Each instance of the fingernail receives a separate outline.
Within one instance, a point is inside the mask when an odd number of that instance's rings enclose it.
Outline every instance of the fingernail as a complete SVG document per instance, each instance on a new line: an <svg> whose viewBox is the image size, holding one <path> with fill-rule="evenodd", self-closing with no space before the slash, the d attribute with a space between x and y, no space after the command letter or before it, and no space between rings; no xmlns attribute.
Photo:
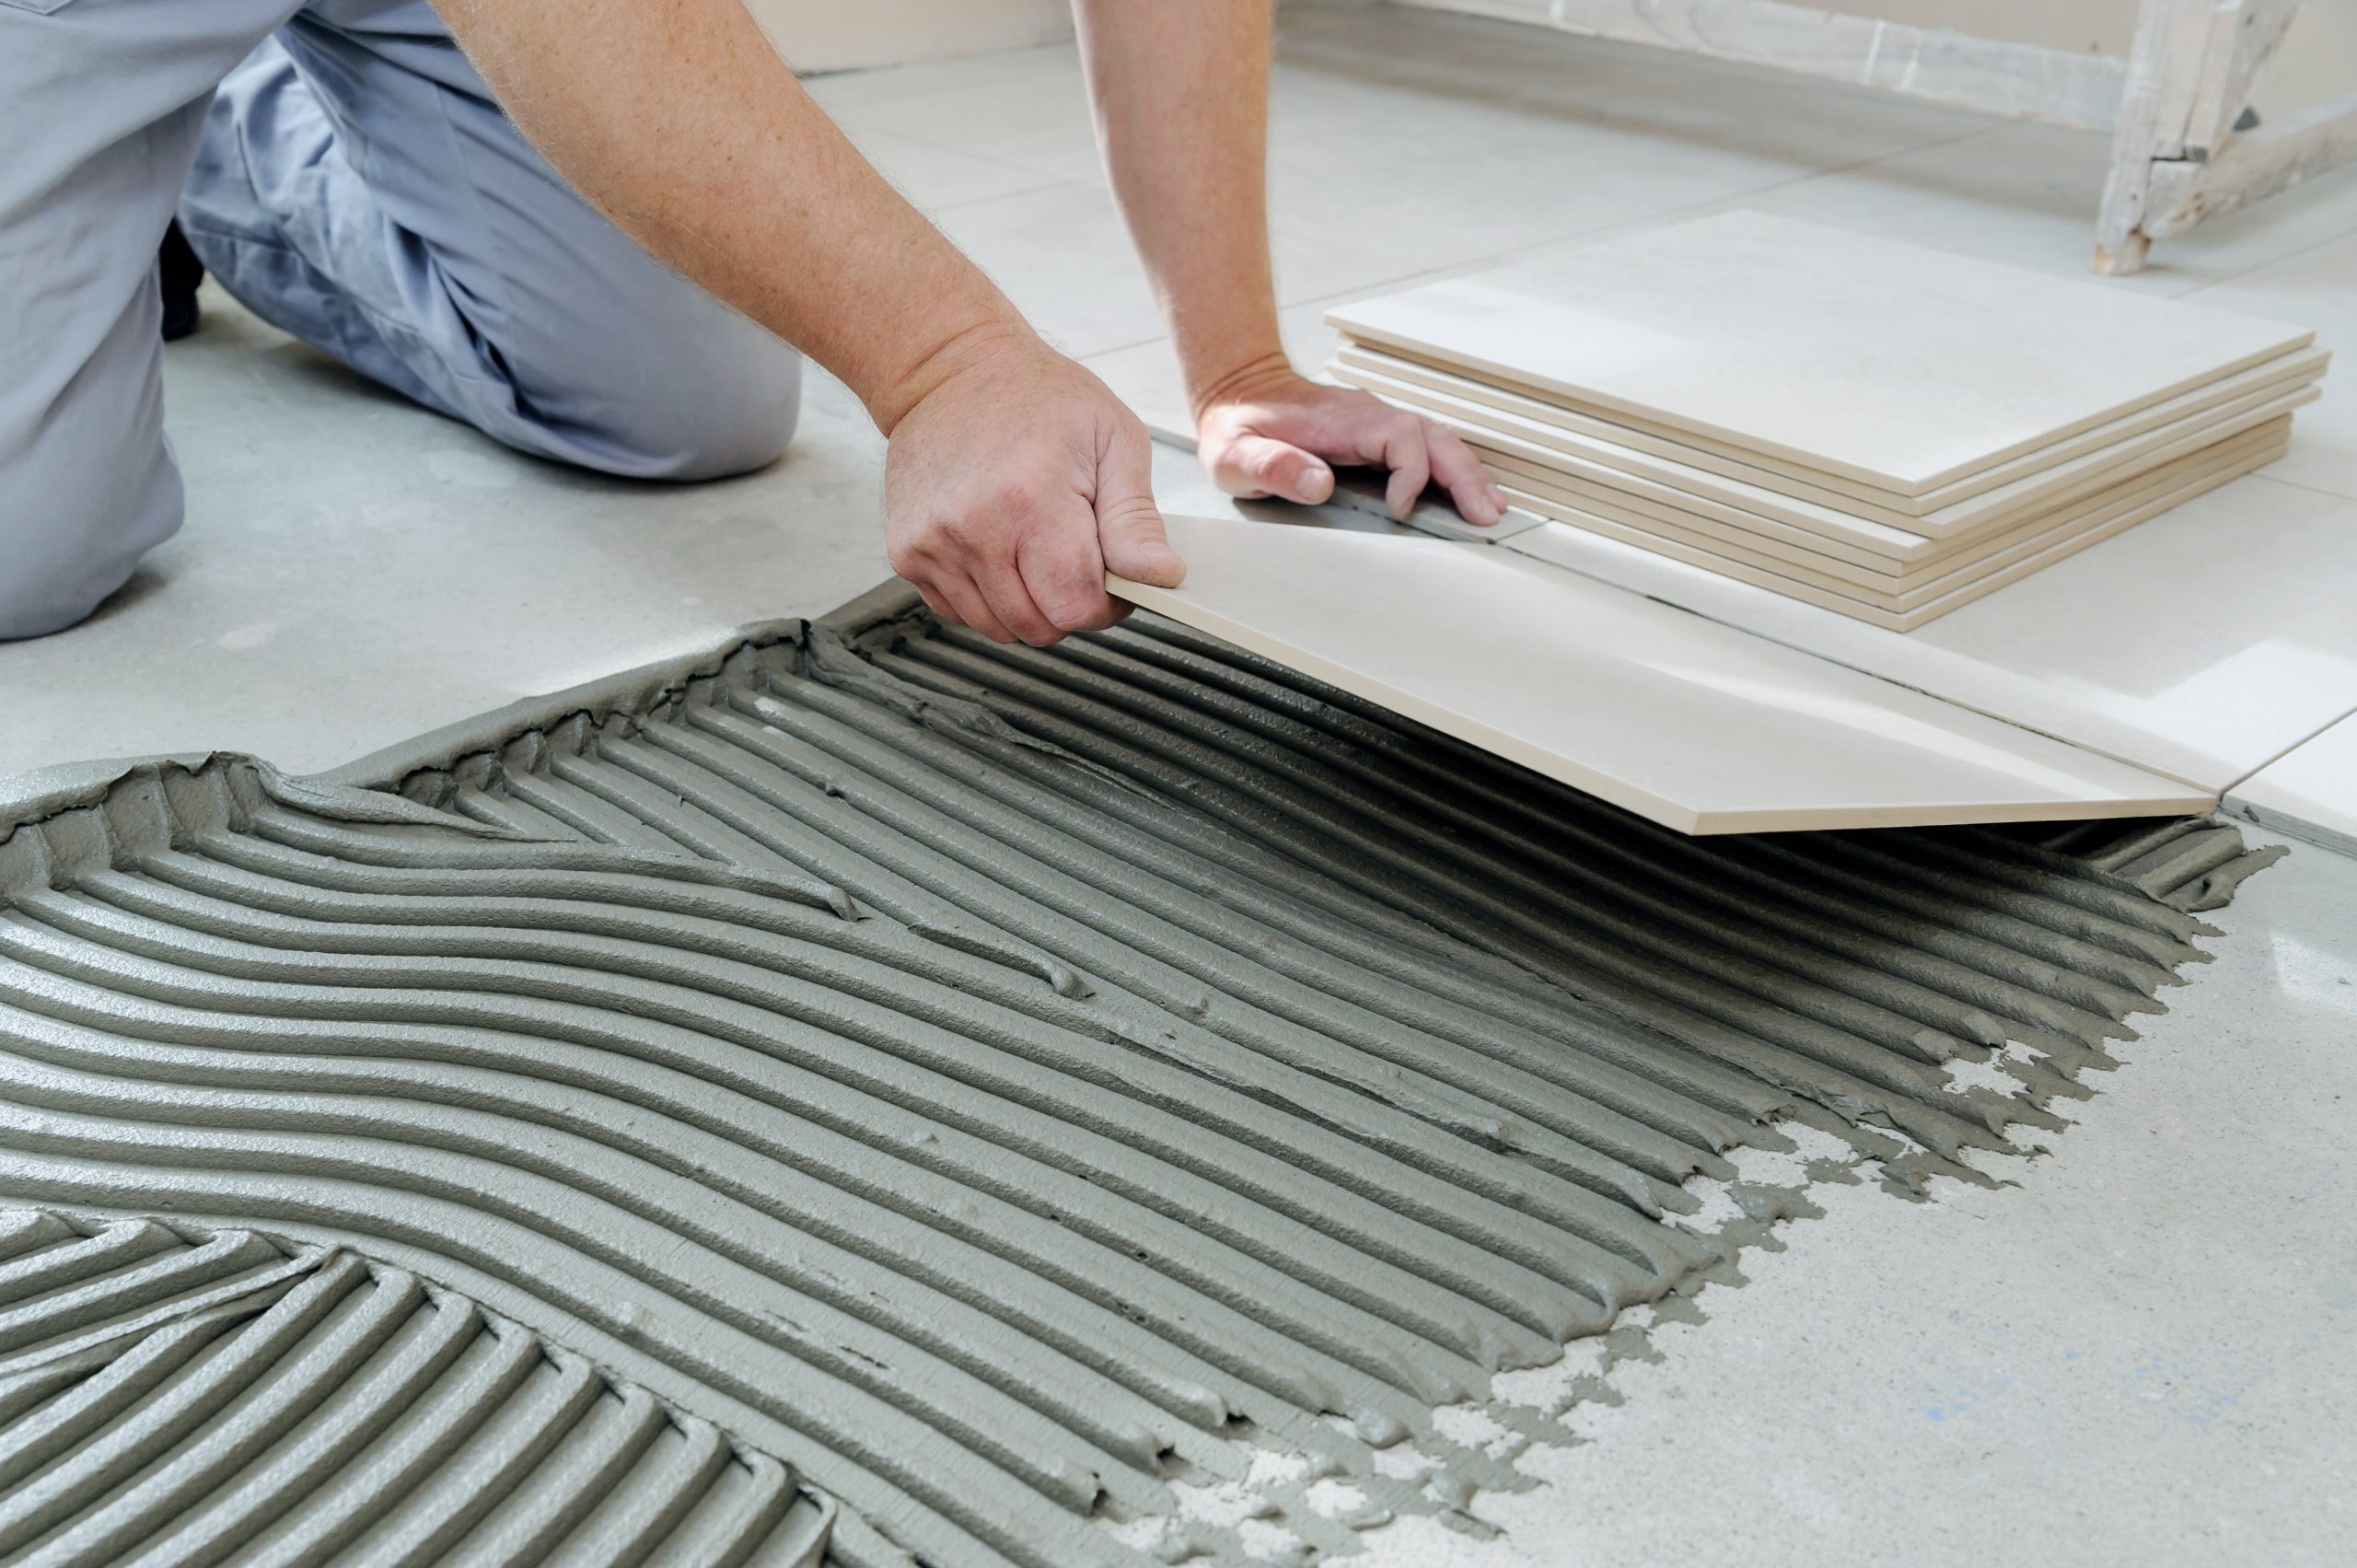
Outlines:
<svg viewBox="0 0 2357 1568"><path fill-rule="evenodd" d="M1159 587L1177 587L1185 575L1184 563L1175 551L1165 545L1149 543L1142 552L1140 579Z"/></svg>

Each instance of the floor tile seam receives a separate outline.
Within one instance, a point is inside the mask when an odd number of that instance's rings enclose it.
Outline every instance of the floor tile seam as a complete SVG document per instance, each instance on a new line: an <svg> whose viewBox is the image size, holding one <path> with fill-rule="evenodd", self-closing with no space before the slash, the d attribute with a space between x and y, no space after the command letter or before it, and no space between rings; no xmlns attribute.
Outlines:
<svg viewBox="0 0 2357 1568"><path fill-rule="evenodd" d="M2342 501L2357 501L2357 487L2345 491L2332 489L2317 484L2270 473L2262 469L2244 477ZM2293 434L2296 438L2299 427L2295 419Z"/></svg>
<svg viewBox="0 0 2357 1568"><path fill-rule="evenodd" d="M1708 215L1739 203L1817 180L1851 173L1929 149L1996 134L2004 127L1992 125L1844 163L1831 165L1734 192L1611 222L1594 229L1572 231L1480 256L1424 268L1394 277L1306 297L1279 298L1281 311L1361 301L1379 291L1389 291L1465 276L1474 271L1526 260L1573 241L1598 242L1648 226L1665 226L1681 219Z"/></svg>
<svg viewBox="0 0 2357 1568"><path fill-rule="evenodd" d="M1077 180L1067 171L1046 168L1038 164L976 150L970 145L957 144L947 137L881 122L859 126L860 134L880 134L923 147L928 151L965 157L1001 169L1037 179L1039 184L923 207L928 212L971 206L990 202L1035 195L1042 191L1060 188L1105 190L1105 181Z"/></svg>
<svg viewBox="0 0 2357 1568"><path fill-rule="evenodd" d="M2172 297L2185 299L2218 287L2244 282L2270 268L2308 256L2318 250L2357 238L2357 220L2352 220L2348 226L2303 245L2299 245L2274 256L2195 285Z"/></svg>
<svg viewBox="0 0 2357 1568"><path fill-rule="evenodd" d="M1063 175L1056 175L1027 166L1012 164L958 149L944 148L926 142L929 150L953 152L1035 179L1038 182L1015 189L943 202L918 203L911 197L911 204L918 206L921 213L930 215L961 210L996 200L1036 195L1041 192L1067 188L1085 188L1084 183ZM889 181L892 178L888 171L879 169Z"/></svg>
<svg viewBox="0 0 2357 1568"><path fill-rule="evenodd" d="M796 74L796 81L807 93L813 85L883 75L898 72L970 62L995 56L1003 58L1052 52L1072 52L1078 65L1076 42L1068 37L1030 43L1002 46L933 60L903 62L874 66L851 66ZM831 115L833 108L853 109L900 102L946 90L920 86L903 92L896 91L888 96L862 99L853 103L830 107L816 92L810 96ZM1020 79L1013 76L986 78L964 85L970 86Z"/></svg>
<svg viewBox="0 0 2357 1568"><path fill-rule="evenodd" d="M1654 225L1710 212L1729 203L1753 198L1814 180L1852 172L1936 147L1993 134L2003 126L1984 126L1844 162L1833 163L1696 202L1659 209L1589 229L1574 228L1532 241L1341 290L1278 300L1279 309L1294 309L1364 297L1370 290L1399 288L1462 273L1465 269L1514 261L1574 239L1601 239L1640 224ZM1106 190L1103 181L1076 180L1067 172L950 145L948 139L879 124L876 129L940 152L957 153L1004 168L1045 177L1046 184L933 206L930 211L964 210L1061 188ZM1167 333L1096 350L1079 357L1084 361L1167 340ZM1298 145L1322 142L1344 136L1364 136L1364 131L1341 128L1300 138Z"/></svg>
<svg viewBox="0 0 2357 1568"><path fill-rule="evenodd" d="M1468 270L1518 261L1573 239L1602 239L1640 225L1654 225L1690 215L1702 215L1720 204L1835 174L1852 172L1909 153L1994 134L1999 126L1965 133L1889 154L1819 169L1738 192L1620 220L1594 230L1579 231L1460 261L1423 268L1343 289L1278 300L1279 310L1296 310L1364 300L1377 291L1391 291L1466 275ZM1083 364L1171 340L1167 332L1078 355Z"/></svg>
<svg viewBox="0 0 2357 1568"><path fill-rule="evenodd" d="M2349 710L2327 721L2262 762L2251 768L2222 789L2219 794L2222 802L2262 772L2293 756L2340 725L2357 718L2357 704L2353 704Z"/></svg>

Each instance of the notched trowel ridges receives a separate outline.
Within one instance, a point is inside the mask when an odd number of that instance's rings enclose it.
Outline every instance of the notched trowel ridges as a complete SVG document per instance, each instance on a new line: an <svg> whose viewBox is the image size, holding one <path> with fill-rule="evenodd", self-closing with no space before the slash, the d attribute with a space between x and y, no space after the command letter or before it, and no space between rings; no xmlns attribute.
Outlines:
<svg viewBox="0 0 2357 1568"><path fill-rule="evenodd" d="M145 1218L97 1223L39 1210L0 1211L0 1536L12 1563L149 1560L179 1562L663 1561L819 1568L834 1513L831 1503L802 1493L784 1464L446 1289L331 1246L298 1246L245 1230L192 1233Z"/></svg>
<svg viewBox="0 0 2357 1568"><path fill-rule="evenodd" d="M168 760L45 796L0 843L0 1194L35 1205L262 1231L459 1290L730 1432L844 1505L830 1552L843 1562L1123 1562L1194 1551L1239 1562L1279 1538L1301 1557L1341 1552L1385 1513L1438 1513L1471 1528L1470 1490L1522 1484L1507 1446L1452 1442L1432 1412L1471 1400L1527 1443L1560 1429L1491 1395L1494 1372L1542 1365L1624 1309L1720 1278L1751 1225L1704 1227L1695 1191L1734 1179L1742 1148L1791 1148L1779 1122L1833 1132L1898 1183L1976 1170L2107 1053L2209 929L2193 918L2265 859L2212 823L1687 840L1183 630L1144 618L1051 652L995 647L899 600L494 714L317 781L287 780L244 758ZM1250 1529L1186 1510L1202 1486L1255 1493ZM1995 1061L2014 1091L1960 1086L1948 1065ZM1759 1224L1792 1203L1736 1189Z"/></svg>

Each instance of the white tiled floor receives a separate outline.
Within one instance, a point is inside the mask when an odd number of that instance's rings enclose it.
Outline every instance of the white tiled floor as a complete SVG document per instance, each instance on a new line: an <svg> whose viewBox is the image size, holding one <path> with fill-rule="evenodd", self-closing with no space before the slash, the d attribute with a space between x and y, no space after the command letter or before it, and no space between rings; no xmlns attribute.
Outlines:
<svg viewBox="0 0 2357 1568"><path fill-rule="evenodd" d="M1914 631L1901 634L1559 524L1546 530L1549 559L1701 614L2215 791L2224 790L2357 707L2357 621L2348 610L2357 591L2357 502L2259 477L2234 482Z"/></svg>
<svg viewBox="0 0 2357 1568"><path fill-rule="evenodd" d="M2357 715L2345 719L2233 787L2224 802L2231 812L2357 856Z"/></svg>
<svg viewBox="0 0 2357 1568"><path fill-rule="evenodd" d="M1286 56L1301 76L1353 80L1379 104L1411 82L1439 101L1387 134L1377 118L1354 138L1365 164L1384 168L1399 143L1446 146L1471 166L1465 191L1492 190L1490 149L1528 149L1549 170L1523 185L1563 193L1592 169L1595 187L1552 239L1535 223L1483 259L1451 255L1445 238L1379 247L1400 275L1322 295L1288 291L1281 325L1297 363L1320 364L1336 341L1319 320L1327 306L1387 288L1730 206L1752 207L2072 276L2086 276L2093 209L2108 157L2107 137L2049 125L1986 122L1905 105L1922 119L1880 119L1890 99L1595 43L1568 64L1508 29L1434 56L1433 39L1463 23L1425 14L1309 12ZM1594 575L1964 704L2221 791L2357 708L2357 621L2341 610L2357 576L2357 377L2342 375L2296 420L2293 450L2270 469L1912 633L1885 633L1768 592L1585 535L1570 545ZM2313 325L2326 347L2357 343L2357 171L2344 171L2156 247L2152 267L2117 285ZM1185 401L1166 347L1153 341L1093 355L1088 362L1161 434L1186 440ZM1364 205L1364 179L1339 170L1327 188L1326 211ZM1658 86L1663 70L1710 80L1707 110ZM1633 163L1644 170L1643 191L1621 203L1620 175ZM1711 182L1741 168L1749 182L1720 192ZM1488 134L1486 120L1520 121L1514 135ZM1633 160L1620 145L1631 134L1648 146ZM1283 243L1287 214L1279 202L1271 217Z"/></svg>

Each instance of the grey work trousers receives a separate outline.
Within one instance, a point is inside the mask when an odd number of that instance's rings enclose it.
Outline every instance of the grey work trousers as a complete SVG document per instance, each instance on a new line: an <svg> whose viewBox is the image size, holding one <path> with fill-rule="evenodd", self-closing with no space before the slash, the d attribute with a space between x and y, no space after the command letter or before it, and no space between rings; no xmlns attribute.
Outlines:
<svg viewBox="0 0 2357 1568"><path fill-rule="evenodd" d="M164 429L156 252L174 211L206 268L250 309L389 387L527 452L617 475L688 481L757 469L782 452L797 417L800 362L789 346L656 261L567 188L500 110L431 7L414 0L0 0L0 638L41 635L86 617L182 518L182 486Z"/></svg>

